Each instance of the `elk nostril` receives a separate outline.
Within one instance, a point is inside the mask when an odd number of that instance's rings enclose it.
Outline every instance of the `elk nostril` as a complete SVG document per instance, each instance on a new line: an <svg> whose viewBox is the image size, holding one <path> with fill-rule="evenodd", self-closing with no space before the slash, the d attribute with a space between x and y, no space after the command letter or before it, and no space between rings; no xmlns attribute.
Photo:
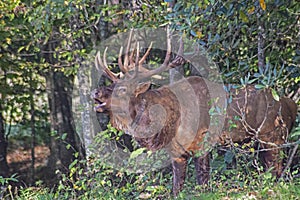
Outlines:
<svg viewBox="0 0 300 200"><path fill-rule="evenodd" d="M98 95L98 91L97 90L93 90L91 93L91 98L93 98L93 99L97 97Z"/></svg>

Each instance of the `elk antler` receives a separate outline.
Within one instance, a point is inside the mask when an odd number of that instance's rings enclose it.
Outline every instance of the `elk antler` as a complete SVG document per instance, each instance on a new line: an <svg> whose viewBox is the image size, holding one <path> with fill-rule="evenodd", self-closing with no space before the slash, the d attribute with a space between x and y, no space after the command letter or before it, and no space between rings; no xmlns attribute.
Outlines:
<svg viewBox="0 0 300 200"><path fill-rule="evenodd" d="M140 60L139 59L140 52L139 51L139 42L136 42L136 48L132 51L131 52L129 56L129 53L132 41L133 33L133 29L131 29L128 40L126 50L124 56L124 62L123 64L122 59L123 47L120 48L118 60L118 64L121 71L129 78L136 78L139 70L144 71L148 71L148 69L147 69L142 66L144 62L149 54L151 50L152 46L153 43L151 42L146 52ZM132 75L131 76L128 72L131 70L134 70L134 74ZM135 55L135 59L133 59L134 57L134 53Z"/></svg>
<svg viewBox="0 0 300 200"><path fill-rule="evenodd" d="M143 63L144 63L152 48L152 41L150 44L146 52L139 61L139 42L136 42L136 49L132 51L129 56L130 47L133 35L133 29L131 29L128 40L124 57L124 64L122 61L122 57L123 47L120 48L118 60L118 64L121 71L123 73L130 79L137 79L135 78L141 79L153 76L153 75L158 74L168 69L181 65L187 61L182 57L183 53L183 42L181 37L179 47L176 58L170 62L172 48L171 47L171 36L170 31L171 30L167 29L167 50L165 58L163 64L159 67L153 70L149 70L143 67ZM100 52L98 52L95 61L97 69L102 68L107 76L114 82L118 81L119 79L117 75L110 71L107 65L106 58L106 53L107 49L106 47L103 57L103 62L101 58ZM128 73L130 70L134 70L133 76ZM135 52L135 59L133 59Z"/></svg>
<svg viewBox="0 0 300 200"><path fill-rule="evenodd" d="M128 72L132 69L133 69L136 64L137 63L133 61L134 52L133 50L129 56L129 53L131 45L133 29L131 29L128 40L126 50L124 57L124 65L122 62L122 57L123 47L120 48L118 60L118 64L121 71L120 73L122 74L123 73L130 78L132 78L132 77ZM100 70L104 71L106 76L111 80L114 82L116 82L119 80L118 75L110 71L107 64L106 57L107 48L105 48L102 61L101 56L100 50L97 54L95 58L95 63L96 67L100 72ZM135 60L138 61L139 53L139 47L137 47L137 56ZM148 53L147 56L149 53L148 51Z"/></svg>
<svg viewBox="0 0 300 200"><path fill-rule="evenodd" d="M117 82L119 80L117 75L110 71L107 64L106 58L106 54L107 48L105 48L103 55L103 60L102 62L100 50L97 54L95 58L95 64L98 71L101 71L101 68L105 73L105 74L108 78L114 82Z"/></svg>
<svg viewBox="0 0 300 200"><path fill-rule="evenodd" d="M121 71L125 74L129 71L130 71L133 65L134 64L132 59L133 57L133 50L130 56L128 56L130 50L132 38L133 29L131 29L130 32L127 44L126 51L124 55L124 65L122 62L122 57L123 47L120 48L120 50L118 60L118 64L120 68Z"/></svg>
<svg viewBox="0 0 300 200"><path fill-rule="evenodd" d="M184 48L183 47L183 42L181 37L180 41L179 50L178 49L177 55L173 61L169 62L171 57L171 36L170 31L171 30L167 29L167 51L163 64L159 67L153 70L147 70L147 71L140 74L138 75L142 78L150 77L156 74L158 74L168 69L173 68L177 66L181 65L185 63L185 59L182 56ZM149 53L147 50L146 54L145 54L141 63L145 60L145 55L147 56ZM151 49L150 47L148 50ZM141 65L140 67L142 67ZM152 46L152 43L151 44Z"/></svg>

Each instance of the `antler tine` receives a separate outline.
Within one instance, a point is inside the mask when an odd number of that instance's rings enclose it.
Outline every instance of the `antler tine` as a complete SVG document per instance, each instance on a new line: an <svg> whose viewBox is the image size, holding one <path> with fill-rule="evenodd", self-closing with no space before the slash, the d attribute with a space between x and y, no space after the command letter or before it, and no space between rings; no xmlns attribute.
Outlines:
<svg viewBox="0 0 300 200"><path fill-rule="evenodd" d="M170 63L169 62L169 67L172 68L176 67L185 63L186 61L186 59L182 57L183 55L184 49L184 45L182 37L181 36L179 43L179 48L176 56L174 60Z"/></svg>
<svg viewBox="0 0 300 200"><path fill-rule="evenodd" d="M134 74L133 78L136 78L138 74L139 66L139 42L137 42L136 52L135 67Z"/></svg>
<svg viewBox="0 0 300 200"><path fill-rule="evenodd" d="M130 55L129 58L129 63L127 67L127 71L128 71L132 70L133 66L134 68L135 62L133 59L135 51L136 50L133 50ZM136 51L138 51L137 49Z"/></svg>
<svg viewBox="0 0 300 200"><path fill-rule="evenodd" d="M182 57L184 49L184 44L182 38L180 40L179 48L176 56L175 59L170 62L172 48L171 45L171 38L170 29L167 29L167 50L165 58L163 64L159 67L153 70L147 70L139 75L142 78L144 78L152 76L156 74L158 74L166 70L171 68L176 67L185 63L187 61ZM146 56L143 56L143 57L139 63L141 66L142 62L146 59ZM146 53L147 54L149 54L150 49L150 47ZM142 68L142 66L139 67Z"/></svg>
<svg viewBox="0 0 300 200"><path fill-rule="evenodd" d="M166 66L167 67L169 61L171 56L172 47L171 46L171 41L170 30L171 29L167 28L167 51L165 59L163 63L163 66L162 67Z"/></svg>
<svg viewBox="0 0 300 200"><path fill-rule="evenodd" d="M122 55L123 51L123 47L122 45L119 52L118 63L119 67L122 72L125 73L126 73L126 70L122 62Z"/></svg>
<svg viewBox="0 0 300 200"><path fill-rule="evenodd" d="M141 74L141 75L143 78L152 76L153 75L158 74L164 71L170 67L169 61L171 57L171 40L170 31L171 30L167 29L167 51L163 64L159 67L155 69L150 71L150 70L147 71ZM144 56L143 58L145 59Z"/></svg>
<svg viewBox="0 0 300 200"><path fill-rule="evenodd" d="M128 72L129 68L128 70L128 65L129 59L128 54L130 49L132 37L133 29L131 29L130 32L127 45L124 59L124 68L126 71L124 73Z"/></svg>
<svg viewBox="0 0 300 200"><path fill-rule="evenodd" d="M180 38L179 45L179 49L177 53L177 55L182 56L184 51L184 45L182 35Z"/></svg>
<svg viewBox="0 0 300 200"><path fill-rule="evenodd" d="M106 47L103 54L103 62L106 69L108 69L108 67L106 59L106 53L108 48ZM100 52L99 51L99 53L100 53Z"/></svg>
<svg viewBox="0 0 300 200"><path fill-rule="evenodd" d="M99 50L95 58L95 63L96 67L100 72L101 68L105 73L106 76L114 82L117 82L119 79L118 80L117 75L112 72L108 69L108 66L106 60L106 56L107 46L106 48L103 55L103 60L102 62L101 55L101 54Z"/></svg>
<svg viewBox="0 0 300 200"><path fill-rule="evenodd" d="M143 63L149 54L152 48L153 42L151 42L146 52L139 62L140 63L138 63L140 67L141 67Z"/></svg>

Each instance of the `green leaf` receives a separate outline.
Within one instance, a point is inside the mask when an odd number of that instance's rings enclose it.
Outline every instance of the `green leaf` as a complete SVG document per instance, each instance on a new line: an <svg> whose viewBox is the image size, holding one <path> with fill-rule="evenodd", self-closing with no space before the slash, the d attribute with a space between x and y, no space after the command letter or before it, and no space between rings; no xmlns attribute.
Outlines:
<svg viewBox="0 0 300 200"><path fill-rule="evenodd" d="M251 84L255 82L256 80L257 82L257 78L255 78L253 79L248 81L248 84Z"/></svg>
<svg viewBox="0 0 300 200"><path fill-rule="evenodd" d="M264 178L267 179L272 179L273 178L272 173L268 172L267 171L264 175Z"/></svg>
<svg viewBox="0 0 300 200"><path fill-rule="evenodd" d="M136 150L131 153L130 158L131 159L133 159L137 157L144 152L145 148L140 148Z"/></svg>
<svg viewBox="0 0 300 200"><path fill-rule="evenodd" d="M265 85L257 84L254 86L256 89L262 89L266 87Z"/></svg>
<svg viewBox="0 0 300 200"><path fill-rule="evenodd" d="M193 36L197 36L197 34L194 30L190 30L190 34Z"/></svg>
<svg viewBox="0 0 300 200"><path fill-rule="evenodd" d="M226 151L224 158L224 160L227 164L228 162L229 164L233 162L234 154L230 151Z"/></svg>
<svg viewBox="0 0 300 200"><path fill-rule="evenodd" d="M62 134L61 139L64 140L66 139L67 135L67 133L63 133L65 134Z"/></svg>
<svg viewBox="0 0 300 200"><path fill-rule="evenodd" d="M239 15L243 22L247 23L248 22L249 22L247 15L242 11L240 9L239 14Z"/></svg>
<svg viewBox="0 0 300 200"><path fill-rule="evenodd" d="M280 101L278 100L280 99L278 94L277 93L273 88L271 88L271 92L273 97L276 101Z"/></svg>
<svg viewBox="0 0 300 200"><path fill-rule="evenodd" d="M79 152L75 152L74 155L75 158L78 158L79 154Z"/></svg>
<svg viewBox="0 0 300 200"><path fill-rule="evenodd" d="M69 165L69 169L73 168L78 162L78 160L76 159Z"/></svg>
<svg viewBox="0 0 300 200"><path fill-rule="evenodd" d="M295 131L289 136L292 138L298 136L300 136L300 127L297 127L296 129L295 127Z"/></svg>

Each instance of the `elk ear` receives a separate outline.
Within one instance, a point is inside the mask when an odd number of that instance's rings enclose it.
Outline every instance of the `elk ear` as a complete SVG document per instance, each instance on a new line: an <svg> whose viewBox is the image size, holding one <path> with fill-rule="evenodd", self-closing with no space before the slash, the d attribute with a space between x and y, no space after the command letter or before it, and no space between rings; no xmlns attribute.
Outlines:
<svg viewBox="0 0 300 200"><path fill-rule="evenodd" d="M142 83L139 83L137 87L134 92L136 98L139 94L141 94L147 91L149 88L151 84L151 82L146 82Z"/></svg>

